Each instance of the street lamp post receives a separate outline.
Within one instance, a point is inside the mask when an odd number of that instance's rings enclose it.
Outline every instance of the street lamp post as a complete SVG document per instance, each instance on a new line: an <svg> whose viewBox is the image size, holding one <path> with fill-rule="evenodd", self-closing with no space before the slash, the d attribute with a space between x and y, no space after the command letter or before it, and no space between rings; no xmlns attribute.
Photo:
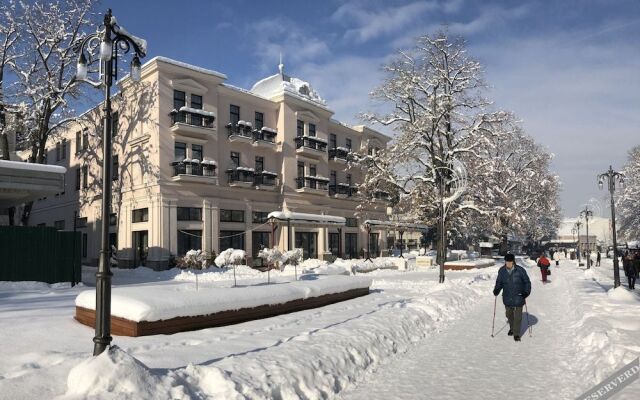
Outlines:
<svg viewBox="0 0 640 400"><path fill-rule="evenodd" d="M593 215L593 211L589 210L588 206L585 206L584 210L580 210L580 216L585 218L586 225L587 245L587 249L586 253L587 259L587 269L590 269L591 264L590 253L589 232L589 217Z"/></svg>
<svg viewBox="0 0 640 400"><path fill-rule="evenodd" d="M624 184L624 174L613 170L611 165L608 171L598 175L598 186L602 191L604 184L604 179L607 178L610 195L611 218L612 224L613 251L614 281L614 288L620 287L620 280L619 265L617 251L617 238L616 233L615 210L614 196L616 179L620 182L621 188Z"/></svg>
<svg viewBox="0 0 640 400"><path fill-rule="evenodd" d="M580 248L580 227L582 226L582 222L581 222L578 220L574 225L576 229L578 238L577 241L577 246L576 246L578 254L578 258L579 266L582 266L581 257L582 256Z"/></svg>
<svg viewBox="0 0 640 400"><path fill-rule="evenodd" d="M117 24L110 8L105 15L103 29L87 36L74 47L75 51L79 53L76 76L76 80L86 82L97 88L104 89L105 100L103 109L104 113L102 139L103 144L101 218L101 246L98 270L96 274L96 309L94 347L94 356L101 354L109 345L113 339L110 335L111 276L109 257L109 219L111 207L111 195L112 129L111 90L114 78L117 79L117 67L118 51L126 55L132 48L135 53L131 63L131 79L136 82L140 80L141 70L140 58L146 56L146 42L130 34ZM89 80L87 76L89 72L97 72L100 76L100 80L96 81ZM99 63L99 71L90 71L89 67L95 63ZM99 42L99 58L95 58L94 54L98 48Z"/></svg>

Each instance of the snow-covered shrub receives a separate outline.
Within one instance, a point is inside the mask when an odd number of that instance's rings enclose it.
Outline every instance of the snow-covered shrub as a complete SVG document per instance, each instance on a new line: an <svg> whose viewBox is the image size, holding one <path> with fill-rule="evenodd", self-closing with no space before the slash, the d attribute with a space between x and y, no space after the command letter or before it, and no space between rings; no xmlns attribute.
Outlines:
<svg viewBox="0 0 640 400"><path fill-rule="evenodd" d="M374 259L361 262L354 263L351 268L353 273L364 273L369 272L380 269L398 269L397 265L391 261L382 259Z"/></svg>
<svg viewBox="0 0 640 400"><path fill-rule="evenodd" d="M303 252L301 248L297 248L286 252L281 257L283 265L290 265L294 266L295 281L297 279L297 266L302 262L303 256Z"/></svg>
<svg viewBox="0 0 640 400"><path fill-rule="evenodd" d="M210 256L206 251L200 250L195 250L191 249L184 256L177 259L177 267L185 269L204 269L208 268L209 264Z"/></svg>
<svg viewBox="0 0 640 400"><path fill-rule="evenodd" d="M243 250L229 248L220 253L215 259L215 264L221 268L227 266L232 266L234 274L234 286L237 286L236 276L236 272L235 267L242 264L246 257L246 252Z"/></svg>
<svg viewBox="0 0 640 400"><path fill-rule="evenodd" d="M274 247L275 248L265 248L259 251L258 257L263 258L265 266L263 267L263 271L266 270L268 277L268 283L270 283L270 269L278 269L281 271L284 269L283 256L282 252L278 248Z"/></svg>

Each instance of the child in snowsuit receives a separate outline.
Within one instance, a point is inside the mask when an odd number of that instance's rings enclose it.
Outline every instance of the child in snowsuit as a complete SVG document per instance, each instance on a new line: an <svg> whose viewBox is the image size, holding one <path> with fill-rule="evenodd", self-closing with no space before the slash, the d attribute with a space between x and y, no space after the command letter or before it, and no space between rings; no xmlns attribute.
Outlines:
<svg viewBox="0 0 640 400"><path fill-rule="evenodd" d="M509 322L510 328L508 335L513 335L515 341L520 341L522 313L522 308L525 303L525 299L531 294L531 283L525 269L515 264L515 258L513 254L507 254L505 257L505 265L500 268L498 274L495 286L493 292L496 297L503 290L503 302L505 306L507 318Z"/></svg>
<svg viewBox="0 0 640 400"><path fill-rule="evenodd" d="M547 283L547 277L550 266L550 262L548 258L546 258L544 254L541 254L540 258L538 260L537 265L540 269L542 277L542 281L543 283Z"/></svg>

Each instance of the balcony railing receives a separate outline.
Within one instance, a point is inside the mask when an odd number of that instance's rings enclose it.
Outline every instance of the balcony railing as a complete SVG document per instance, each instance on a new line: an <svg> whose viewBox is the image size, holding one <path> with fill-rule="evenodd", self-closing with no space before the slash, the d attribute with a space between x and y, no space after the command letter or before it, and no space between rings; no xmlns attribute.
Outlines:
<svg viewBox="0 0 640 400"><path fill-rule="evenodd" d="M256 141L262 141L266 142L275 143L275 139L277 134L277 132L269 128L263 127L262 129L253 131L253 140Z"/></svg>
<svg viewBox="0 0 640 400"><path fill-rule="evenodd" d="M175 161L171 163L174 169L173 176L185 175L189 175L211 177L217 177L217 165L212 161L205 160L201 162L198 160L192 160L186 159L182 161Z"/></svg>
<svg viewBox="0 0 640 400"><path fill-rule="evenodd" d="M254 170L250 168L240 167L231 168L226 170L228 177L228 183L254 183L254 174L255 174Z"/></svg>
<svg viewBox="0 0 640 400"><path fill-rule="evenodd" d="M229 123L226 126L228 133L228 137L237 136L244 137L253 140L253 136L252 132L251 125L241 124L240 123L236 124Z"/></svg>
<svg viewBox="0 0 640 400"><path fill-rule="evenodd" d="M327 142L323 140L316 137L308 136L298 136L300 137L295 137L296 149L305 148L313 149L318 151L325 152L327 148Z"/></svg>
<svg viewBox="0 0 640 400"><path fill-rule="evenodd" d="M333 184L329 185L329 195L333 196L336 195L342 195L347 197L351 197L357 194L357 188L345 183L338 184Z"/></svg>
<svg viewBox="0 0 640 400"><path fill-rule="evenodd" d="M387 192L381 191L377 191L373 193L373 198L378 200L389 201L391 198L390 194Z"/></svg>
<svg viewBox="0 0 640 400"><path fill-rule="evenodd" d="M193 126L201 127L210 129L215 128L214 124L215 118L211 113L203 111L199 112L198 110L188 111L181 108L181 111L173 110L170 114L172 121L172 126L177 123L181 123Z"/></svg>
<svg viewBox="0 0 640 400"><path fill-rule="evenodd" d="M345 148L337 147L339 148L333 148L328 150L328 155L329 159L334 159L345 160L345 161L349 159L349 150Z"/></svg>
<svg viewBox="0 0 640 400"><path fill-rule="evenodd" d="M261 171L263 172L256 172L254 175L254 181L255 185L260 186L276 186L277 182L276 180L277 176L277 174L265 171Z"/></svg>
<svg viewBox="0 0 640 400"><path fill-rule="evenodd" d="M296 178L297 189L302 189L306 188L320 190L328 190L328 183L329 183L327 178L310 176L306 176L304 177L300 177Z"/></svg>

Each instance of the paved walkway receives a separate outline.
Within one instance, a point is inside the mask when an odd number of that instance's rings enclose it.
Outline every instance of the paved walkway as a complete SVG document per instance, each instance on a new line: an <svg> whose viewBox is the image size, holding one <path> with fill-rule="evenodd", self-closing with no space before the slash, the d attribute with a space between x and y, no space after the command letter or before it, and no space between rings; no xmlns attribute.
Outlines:
<svg viewBox="0 0 640 400"><path fill-rule="evenodd" d="M561 269L554 268L550 283L543 285L538 267L526 268L532 282L532 294L528 300L532 329L532 338L526 329L527 317L523 312L522 342L515 342L507 333L506 320L500 294L496 314L496 336L491 338L491 320L495 297L490 293L464 318L443 331L425 339L422 343L371 374L355 387L343 393L342 399L459 399L463 398L484 399L525 399L542 398L571 399L581 394L577 386L580 381L567 363L575 356L571 343L572 332L569 328L572 316L567 299L568 282Z"/></svg>

